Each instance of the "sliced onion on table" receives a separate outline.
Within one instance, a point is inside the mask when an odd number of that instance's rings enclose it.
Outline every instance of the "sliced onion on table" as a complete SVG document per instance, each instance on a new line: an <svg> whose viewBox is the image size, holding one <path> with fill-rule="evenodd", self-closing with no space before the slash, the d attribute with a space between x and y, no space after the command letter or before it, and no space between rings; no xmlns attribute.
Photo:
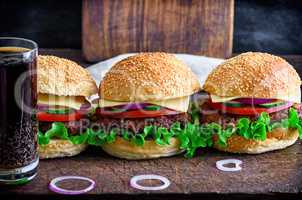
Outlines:
<svg viewBox="0 0 302 200"><path fill-rule="evenodd" d="M232 172L239 171L243 168L240 166L242 163L242 161L237 159L226 159L224 160L220 160L216 162L216 166L219 170L227 172ZM225 167L227 166L224 166L229 164L235 164L235 167Z"/></svg>
<svg viewBox="0 0 302 200"><path fill-rule="evenodd" d="M150 174L146 174L144 175L138 175L131 178L130 183L131 187L135 188L136 189L148 191L154 191L161 190L165 189L169 187L171 183L170 182L167 178L159 175ZM163 184L159 186L143 186L138 184L137 182L144 180L160 180Z"/></svg>
<svg viewBox="0 0 302 200"><path fill-rule="evenodd" d="M95 188L95 181L89 178L80 176L63 176L55 178L49 183L49 189L54 192L57 193L67 195L76 195L86 193L90 191ZM89 182L90 184L87 188L80 190L69 190L58 187L56 184L65 180L83 180Z"/></svg>

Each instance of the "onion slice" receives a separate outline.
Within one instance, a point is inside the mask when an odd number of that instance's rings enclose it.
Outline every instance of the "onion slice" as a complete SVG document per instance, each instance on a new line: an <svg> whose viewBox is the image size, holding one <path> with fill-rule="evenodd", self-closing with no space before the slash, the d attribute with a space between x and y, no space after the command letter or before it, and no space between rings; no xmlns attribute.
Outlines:
<svg viewBox="0 0 302 200"><path fill-rule="evenodd" d="M54 192L57 193L67 195L76 195L85 193L90 191L95 188L95 181L89 178L80 176L60 176L62 177L53 178L49 184L49 189ZM62 181L64 180L83 180L89 182L90 182L90 184L87 188L80 190L69 190L61 188L56 185L57 183Z"/></svg>
<svg viewBox="0 0 302 200"><path fill-rule="evenodd" d="M241 103L255 105L267 103L270 103L277 100L273 99L259 98L238 98L240 99L235 99L232 101L236 101Z"/></svg>
<svg viewBox="0 0 302 200"><path fill-rule="evenodd" d="M123 112L133 110L140 110L149 105L153 105L152 104L144 103L128 103L130 104L118 105L119 106L106 107L102 108L102 110L107 111L112 111L113 109L117 109L120 111L118 112Z"/></svg>
<svg viewBox="0 0 302 200"><path fill-rule="evenodd" d="M240 165L242 164L242 161L237 159L223 159L225 160L220 160L216 162L216 166L219 170L223 171L230 172L240 171L242 168ZM227 166L224 166L228 164L235 164L235 167L225 167Z"/></svg>
<svg viewBox="0 0 302 200"><path fill-rule="evenodd" d="M169 187L171 183L170 182L167 178L159 175L151 174L145 174L143 175L138 175L131 178L130 183L131 187L135 188L136 189L148 191L154 191L161 190L165 189ZM138 184L137 182L143 180L160 180L163 184L159 186L143 186Z"/></svg>

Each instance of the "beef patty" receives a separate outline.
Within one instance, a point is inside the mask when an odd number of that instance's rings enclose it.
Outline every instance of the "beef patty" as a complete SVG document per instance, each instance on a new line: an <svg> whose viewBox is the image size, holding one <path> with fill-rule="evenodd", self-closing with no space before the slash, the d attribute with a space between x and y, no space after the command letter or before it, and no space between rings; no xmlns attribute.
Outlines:
<svg viewBox="0 0 302 200"><path fill-rule="evenodd" d="M172 124L176 122L180 122L181 126L183 126L187 123L189 122L190 118L188 114L186 113L182 113L180 114L172 115L168 115L150 118L141 118L127 119L105 118L99 118L96 124L92 126L97 126L102 129L106 132L108 132L112 129L114 128L121 129L125 129L135 134L140 133L142 132L145 126L154 125L160 127L164 127L168 129L169 129ZM92 127L92 128L96 128L96 127Z"/></svg>
<svg viewBox="0 0 302 200"><path fill-rule="evenodd" d="M68 129L68 133L72 135L76 135L85 132L88 127L90 127L91 123L92 122L88 121L90 120L85 118L78 121L76 121L64 122L65 127ZM38 122L39 130L43 132L44 133L50 129L51 129L53 122Z"/></svg>

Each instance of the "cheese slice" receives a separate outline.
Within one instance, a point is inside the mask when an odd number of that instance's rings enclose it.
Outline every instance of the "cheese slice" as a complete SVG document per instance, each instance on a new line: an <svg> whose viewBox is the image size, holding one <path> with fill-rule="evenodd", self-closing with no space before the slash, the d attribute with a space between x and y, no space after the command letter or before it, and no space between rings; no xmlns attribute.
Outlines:
<svg viewBox="0 0 302 200"><path fill-rule="evenodd" d="M90 103L82 96L60 96L54 95L40 94L39 92L37 103L51 106L63 106L79 110L83 104L88 103Z"/></svg>
<svg viewBox="0 0 302 200"><path fill-rule="evenodd" d="M273 98L276 99L286 101L288 101L296 103L301 103L301 92L300 88L294 92L287 95L277 95ZM211 100L216 103L217 102L225 102L240 98L250 98L248 97L242 97L238 96L232 97L222 97L214 95L209 95L211 96Z"/></svg>
<svg viewBox="0 0 302 200"><path fill-rule="evenodd" d="M184 97L180 98L170 99L158 101L137 102L125 102L111 101L103 99L99 99L99 106L102 107L110 107L114 106L123 105L131 103L148 103L161 106L164 107L174 110L182 112L187 112L189 107L190 97L188 96L189 97Z"/></svg>
<svg viewBox="0 0 302 200"><path fill-rule="evenodd" d="M234 99L241 98L239 97L223 97L214 95L210 95L211 97L212 102L216 102L214 103L221 102L225 102L230 101Z"/></svg>

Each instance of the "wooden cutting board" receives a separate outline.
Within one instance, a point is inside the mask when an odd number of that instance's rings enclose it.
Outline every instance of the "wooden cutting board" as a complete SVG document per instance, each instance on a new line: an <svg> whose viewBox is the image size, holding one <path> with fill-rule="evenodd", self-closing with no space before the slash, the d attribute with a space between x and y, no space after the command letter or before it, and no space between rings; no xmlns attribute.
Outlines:
<svg viewBox="0 0 302 200"><path fill-rule="evenodd" d="M82 43L83 53L86 60L92 62L102 60L122 53L152 51L162 51L174 53L186 53L224 58L231 56L232 51L233 29L234 0L83 0L82 23Z"/></svg>

